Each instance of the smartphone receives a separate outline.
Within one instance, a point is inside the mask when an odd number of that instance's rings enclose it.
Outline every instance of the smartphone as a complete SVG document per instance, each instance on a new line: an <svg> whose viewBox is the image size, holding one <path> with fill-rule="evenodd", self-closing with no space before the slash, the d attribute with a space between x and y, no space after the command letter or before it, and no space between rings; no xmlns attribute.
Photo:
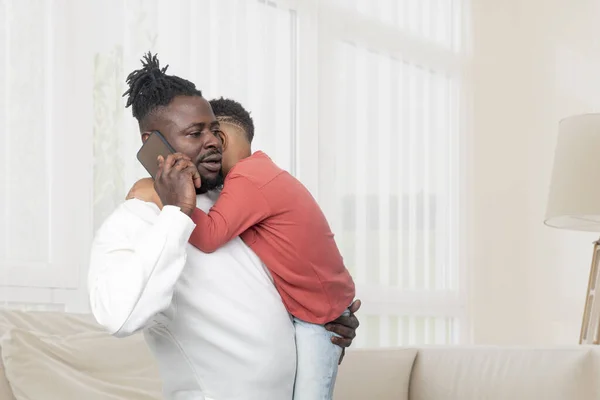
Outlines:
<svg viewBox="0 0 600 400"><path fill-rule="evenodd" d="M158 169L158 164L157 160L159 155L161 155L166 159L169 154L176 153L173 148L159 131L153 131L137 153L137 158L154 180Z"/></svg>

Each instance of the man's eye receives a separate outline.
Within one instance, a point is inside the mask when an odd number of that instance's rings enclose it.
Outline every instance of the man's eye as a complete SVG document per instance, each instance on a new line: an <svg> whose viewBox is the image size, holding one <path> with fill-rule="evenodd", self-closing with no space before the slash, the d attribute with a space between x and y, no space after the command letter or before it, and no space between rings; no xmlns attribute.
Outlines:
<svg viewBox="0 0 600 400"><path fill-rule="evenodd" d="M216 130L212 130L212 133L216 136L220 136L222 133L223 132L219 129L214 129Z"/></svg>
<svg viewBox="0 0 600 400"><path fill-rule="evenodd" d="M196 131L198 132L193 132L188 135L190 136L197 137L201 135L202 132Z"/></svg>

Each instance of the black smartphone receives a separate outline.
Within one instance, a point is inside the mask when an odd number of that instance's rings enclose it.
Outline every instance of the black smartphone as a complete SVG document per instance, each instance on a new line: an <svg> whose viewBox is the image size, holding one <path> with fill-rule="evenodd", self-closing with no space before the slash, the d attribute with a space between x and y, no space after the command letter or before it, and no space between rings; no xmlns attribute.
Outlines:
<svg viewBox="0 0 600 400"><path fill-rule="evenodd" d="M157 160L159 155L161 155L166 159L169 154L176 153L173 148L159 131L153 131L137 153L137 158L154 180L158 169L158 165Z"/></svg>

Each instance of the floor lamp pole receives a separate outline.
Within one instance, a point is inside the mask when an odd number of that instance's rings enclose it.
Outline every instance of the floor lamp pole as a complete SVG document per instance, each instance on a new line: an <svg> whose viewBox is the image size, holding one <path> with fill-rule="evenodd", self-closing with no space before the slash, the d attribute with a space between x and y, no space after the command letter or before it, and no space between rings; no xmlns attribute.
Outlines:
<svg viewBox="0 0 600 400"><path fill-rule="evenodd" d="M600 258L600 239L594 243L594 246L586 299L580 336L580 344L600 344L600 302L596 293L599 281L599 274L600 270L599 266Z"/></svg>

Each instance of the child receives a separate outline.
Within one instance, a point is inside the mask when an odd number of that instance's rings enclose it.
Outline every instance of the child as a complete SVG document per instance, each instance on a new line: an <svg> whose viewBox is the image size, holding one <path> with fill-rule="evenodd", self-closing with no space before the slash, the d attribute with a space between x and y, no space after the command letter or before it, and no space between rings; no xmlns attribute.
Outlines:
<svg viewBox="0 0 600 400"><path fill-rule="evenodd" d="M331 400L341 349L331 342L331 333L322 326L344 314L355 296L354 283L344 264L327 221L319 206L306 188L294 177L280 168L263 152L251 153L251 143L254 132L253 122L249 114L239 103L225 99L211 100L211 105L224 133L222 167L225 178L223 189L217 201L207 214L197 208L190 215L196 226L188 242L206 253L213 252L238 235L256 253L270 271L277 289L287 309L293 317L296 334L297 366L294 400Z"/></svg>

